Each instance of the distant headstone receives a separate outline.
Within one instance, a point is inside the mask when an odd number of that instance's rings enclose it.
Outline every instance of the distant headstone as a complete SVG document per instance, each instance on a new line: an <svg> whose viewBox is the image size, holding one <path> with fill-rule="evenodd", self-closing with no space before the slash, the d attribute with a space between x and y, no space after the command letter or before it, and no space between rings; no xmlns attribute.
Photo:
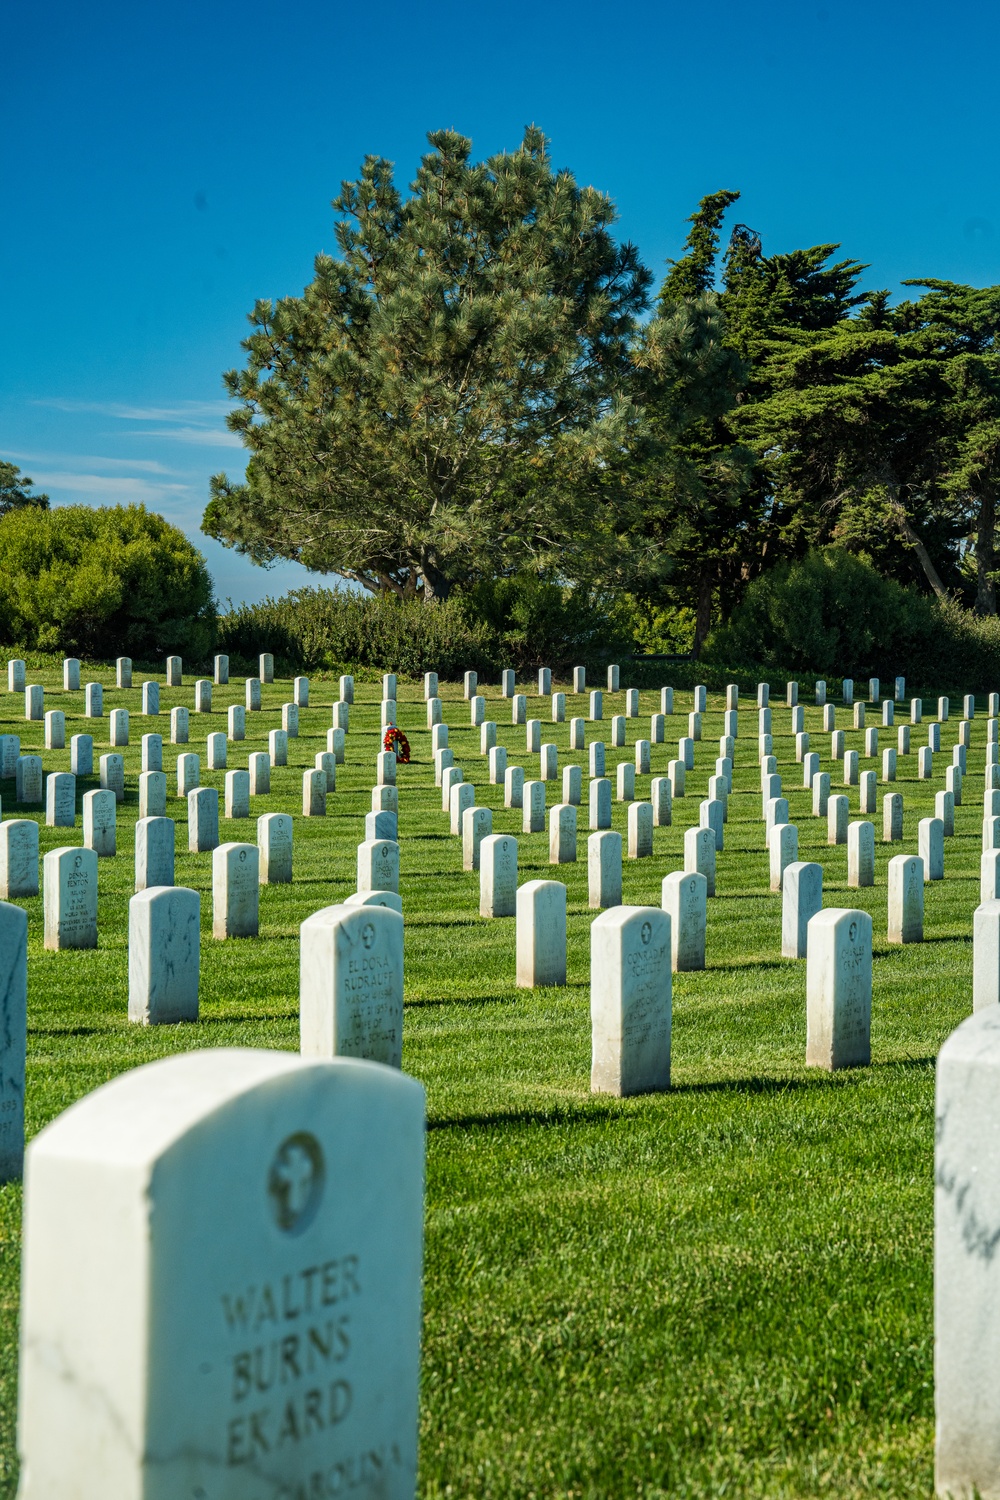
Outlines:
<svg viewBox="0 0 1000 1500"><path fill-rule="evenodd" d="M288 746L288 735L286 730L276 728L269 731L268 740L268 751L272 766L278 767L287 765Z"/></svg>
<svg viewBox="0 0 1000 1500"><path fill-rule="evenodd" d="M875 834L874 825L868 821L856 821L849 823L847 841L848 868L847 885L854 888L872 886L875 882Z"/></svg>
<svg viewBox="0 0 1000 1500"><path fill-rule="evenodd" d="M176 768L177 797L186 799L190 792L199 786L200 780L200 757L196 754L189 752L177 757Z"/></svg>
<svg viewBox="0 0 1000 1500"><path fill-rule="evenodd" d="M628 839L628 857L632 859L651 857L653 853L653 811L652 804L648 802L634 802L629 806L627 827Z"/></svg>
<svg viewBox="0 0 1000 1500"><path fill-rule="evenodd" d="M194 712L210 714L212 710L212 691L213 685L210 679L198 679L194 686Z"/></svg>
<svg viewBox="0 0 1000 1500"><path fill-rule="evenodd" d="M518 840L507 835L491 834L483 838L480 847L480 916L490 918L508 917L516 915L516 904L518 865Z"/></svg>
<svg viewBox="0 0 1000 1500"><path fill-rule="evenodd" d="M475 789L471 784L465 783L458 768L450 768L445 774L446 783L450 778L450 774L457 771L457 779L451 781L449 795L449 811L451 832L454 837L462 837L462 819L466 810L475 805Z"/></svg>
<svg viewBox="0 0 1000 1500"><path fill-rule="evenodd" d="M103 716L103 686L99 683L88 683L84 690L84 717L98 718Z"/></svg>
<svg viewBox="0 0 1000 1500"><path fill-rule="evenodd" d="M302 817L325 817L327 808L327 780L325 770L311 769L303 772L302 807Z"/></svg>
<svg viewBox="0 0 1000 1500"><path fill-rule="evenodd" d="M225 769L227 765L228 745L227 736L221 732L213 732L206 737L206 761L208 769L213 770Z"/></svg>
<svg viewBox="0 0 1000 1500"><path fill-rule="evenodd" d="M272 653L261 653L259 657L259 681L266 684L273 683L274 679L274 659Z"/></svg>
<svg viewBox="0 0 1000 1500"><path fill-rule="evenodd" d="M573 692L580 695L586 691L586 670L581 665L573 668Z"/></svg>
<svg viewBox="0 0 1000 1500"><path fill-rule="evenodd" d="M261 692L261 684L259 678L246 678L245 683L245 710L249 712L260 711L262 699Z"/></svg>
<svg viewBox="0 0 1000 1500"><path fill-rule="evenodd" d="M428 672L424 674L424 694L425 700L429 700L438 696L439 688L438 672Z"/></svg>
<svg viewBox="0 0 1000 1500"><path fill-rule="evenodd" d="M706 880L708 897L715 897L716 860L715 837L713 830L709 828L689 828L684 834L684 867L686 872L702 874Z"/></svg>
<svg viewBox="0 0 1000 1500"><path fill-rule="evenodd" d="M132 685L132 662L131 658L123 656L116 659L116 684L118 688L130 689Z"/></svg>
<svg viewBox="0 0 1000 1500"><path fill-rule="evenodd" d="M114 792L108 789L95 790L83 794L82 805L83 845L100 857L114 857L116 853L116 800Z"/></svg>
<svg viewBox="0 0 1000 1500"><path fill-rule="evenodd" d="M603 720L603 692L600 690L595 690L590 693L589 700L589 717L592 722L599 722Z"/></svg>
<svg viewBox="0 0 1000 1500"><path fill-rule="evenodd" d="M143 734L141 744L141 772L161 771L163 767L162 756L162 736L158 734Z"/></svg>
<svg viewBox="0 0 1000 1500"><path fill-rule="evenodd" d="M76 1104L35 1139L28 1152L21 1378L22 1469L34 1493L100 1500L154 1495L239 1500L353 1494L400 1500L416 1493L423 1197L424 1105L421 1085L397 1071L343 1058L321 1060L256 1049L194 1049L125 1074ZM271 1394L262 1393L271 1353L284 1361ZM197 1235L190 1228L193 1205L204 1205L205 1217ZM118 1307L114 1338L108 1335L107 1297ZM356 914L366 923L386 915L376 910ZM73 1205L72 1233L66 1233L66 1206Z"/></svg>
<svg viewBox="0 0 1000 1500"><path fill-rule="evenodd" d="M672 796L669 778L665 777L656 777L651 780L650 795L653 811L654 826L666 827L671 825L672 819Z"/></svg>
<svg viewBox="0 0 1000 1500"><path fill-rule="evenodd" d="M620 762L617 768L617 801L622 802L631 802L635 796L635 766L627 762Z"/></svg>
<svg viewBox="0 0 1000 1500"><path fill-rule="evenodd" d="M71 769L74 775L84 777L93 776L93 737L88 734L78 734L72 736L70 745Z"/></svg>
<svg viewBox="0 0 1000 1500"><path fill-rule="evenodd" d="M217 654L214 658L214 681L216 685L228 685L229 681L229 657L225 654Z"/></svg>
<svg viewBox="0 0 1000 1500"><path fill-rule="evenodd" d="M831 908L818 912L809 922L807 965L807 1065L833 1070L846 1066L869 1066L872 981L872 917L860 910Z"/></svg>
<svg viewBox="0 0 1000 1500"><path fill-rule="evenodd" d="M219 845L214 849L212 870L213 908L213 937L220 940L238 937L257 937L259 929L259 877L258 850L255 844L231 842Z"/></svg>
<svg viewBox="0 0 1000 1500"><path fill-rule="evenodd" d="M300 933L300 1042L303 1057L351 1057L400 1069L402 1057L404 966L402 915L388 906L359 906L333 905L316 912L302 923Z"/></svg>
<svg viewBox="0 0 1000 1500"><path fill-rule="evenodd" d="M74 827L76 822L76 776L72 773L49 773L46 779L45 787L46 809L46 825L50 827Z"/></svg>
<svg viewBox="0 0 1000 1500"><path fill-rule="evenodd" d="M26 662L21 659L11 659L8 663L8 691L12 693L20 693L24 691L26 683Z"/></svg>
<svg viewBox="0 0 1000 1500"><path fill-rule="evenodd" d="M43 766L41 757L33 755L20 755L15 766L15 796L18 803L25 806L40 805L44 799Z"/></svg>
<svg viewBox="0 0 1000 1500"><path fill-rule="evenodd" d="M291 883L293 863L293 821L290 815L277 813L266 813L257 818L257 841L259 858L258 877L261 884Z"/></svg>
<svg viewBox="0 0 1000 1500"><path fill-rule="evenodd" d="M173 820L164 816L147 817L139 818L135 826L135 892L141 892L153 887L172 887L174 883L175 859L175 825Z"/></svg>
<svg viewBox="0 0 1000 1500"><path fill-rule="evenodd" d="M592 741L588 748L589 777L594 778L600 778L606 775L606 747L602 741Z"/></svg>
<svg viewBox="0 0 1000 1500"><path fill-rule="evenodd" d="M214 851L219 845L219 794L215 787L197 787L188 793L187 799L188 811L188 850L193 853Z"/></svg>
<svg viewBox="0 0 1000 1500"><path fill-rule="evenodd" d="M139 779L139 817L166 816L167 778L162 771L141 772Z"/></svg>
<svg viewBox="0 0 1000 1500"><path fill-rule="evenodd" d="M525 782L523 790L523 806L522 829L523 833L543 832L545 827L546 795L545 782L541 780L531 780Z"/></svg>
<svg viewBox="0 0 1000 1500"><path fill-rule="evenodd" d="M297 676L293 683L293 703L298 708L308 707L309 703L309 678L304 676ZM383 696L387 699L395 699L395 677L391 675L383 680L383 684L391 681L392 692L383 690Z"/></svg>
<svg viewBox="0 0 1000 1500"><path fill-rule="evenodd" d="M923 938L924 892L924 870L922 860L917 856L897 855L888 861L888 908L887 941L894 944L921 942Z"/></svg>
<svg viewBox="0 0 1000 1500"><path fill-rule="evenodd" d="M299 709L295 703L287 703L282 706L282 729L289 739L297 738L299 733Z"/></svg>
<svg viewBox="0 0 1000 1500"><path fill-rule="evenodd" d="M250 776L248 770L234 769L226 773L224 791L224 816L229 819L241 819L248 818L250 814Z"/></svg>
<svg viewBox="0 0 1000 1500"><path fill-rule="evenodd" d="M356 883L358 891L377 890L399 892L399 861L400 851L398 841L383 840L366 840L359 844L357 852L357 878Z"/></svg>
<svg viewBox="0 0 1000 1500"><path fill-rule="evenodd" d="M557 723L565 722L566 714L566 697L565 693L560 692L552 695L551 704L552 722Z"/></svg>
<svg viewBox="0 0 1000 1500"><path fill-rule="evenodd" d="M552 679L551 669L542 666L538 671L537 690L539 696L550 696Z"/></svg>
<svg viewBox="0 0 1000 1500"><path fill-rule="evenodd" d="M924 864L924 874L925 882L943 879L944 873L944 833L942 821L937 818L924 818L918 824L918 852Z"/></svg>
<svg viewBox="0 0 1000 1500"><path fill-rule="evenodd" d="M518 887L516 899L516 985L522 988L566 985L567 951L566 886L558 882L546 880L533 880Z"/></svg>
<svg viewBox="0 0 1000 1500"><path fill-rule="evenodd" d="M506 808L518 809L523 808L524 768L520 766L507 766L504 777L504 804Z"/></svg>
<svg viewBox="0 0 1000 1500"><path fill-rule="evenodd" d="M463 867L466 871L477 871L480 866L480 847L483 839L492 833L492 811L488 808L473 806L464 811L462 819Z"/></svg>
<svg viewBox="0 0 1000 1500"><path fill-rule="evenodd" d="M511 701L511 720L513 725L525 724L527 720L527 699L525 694L515 694Z"/></svg>
<svg viewBox="0 0 1000 1500"><path fill-rule="evenodd" d="M144 716L158 716L160 712L160 688L158 683L154 681L147 681L142 684L141 695L141 711ZM188 711L185 707L184 711L185 723L187 718Z"/></svg>
<svg viewBox="0 0 1000 1500"><path fill-rule="evenodd" d="M798 831L797 826L787 823L774 825L769 832L768 838L770 889L775 892L783 889L784 873L788 866L798 860Z"/></svg>
<svg viewBox="0 0 1000 1500"><path fill-rule="evenodd" d="M42 721L44 717L44 686L38 684L25 686L25 721Z"/></svg>
<svg viewBox="0 0 1000 1500"><path fill-rule="evenodd" d="M170 716L171 730L171 743L178 744L189 744L190 724L188 707L178 706L171 710Z"/></svg>
<svg viewBox="0 0 1000 1500"><path fill-rule="evenodd" d="M562 782L563 792L563 802L571 804L575 807L580 806L582 799L582 768L577 765L568 765L563 770Z"/></svg>
<svg viewBox="0 0 1000 1500"><path fill-rule="evenodd" d="M45 713L44 724L44 731L45 749L65 749L65 713L61 710L51 710Z"/></svg>
<svg viewBox="0 0 1000 1500"><path fill-rule="evenodd" d="M20 754L20 736L5 734L0 736L0 779L14 779L16 775L16 767Z"/></svg>
<svg viewBox="0 0 1000 1500"><path fill-rule="evenodd" d="M612 821L612 790L610 780L602 777L591 780L589 784L589 827L593 830L610 829Z"/></svg>
<svg viewBox="0 0 1000 1500"><path fill-rule="evenodd" d="M837 845L846 843L849 814L849 798L845 795L830 796L827 803L828 834L827 841L829 845Z"/></svg>
<svg viewBox="0 0 1000 1500"><path fill-rule="evenodd" d="M37 895L39 890L39 831L37 822L30 819L9 819L0 823L0 898L7 901Z"/></svg>
<svg viewBox="0 0 1000 1500"><path fill-rule="evenodd" d="M795 861L786 866L783 877L782 920L782 956L795 959L806 958L808 953L808 925L814 915L822 909L822 866L817 863Z"/></svg>
<svg viewBox="0 0 1000 1500"><path fill-rule="evenodd" d="M43 863L44 947L50 950L97 948L98 866L97 855L93 849L61 847L50 850L45 854Z"/></svg>
<svg viewBox="0 0 1000 1500"><path fill-rule="evenodd" d="M513 696L515 688L515 672L510 669L504 669L501 673L501 694L503 698L508 699Z"/></svg>
<svg viewBox="0 0 1000 1500"><path fill-rule="evenodd" d="M588 841L588 903L591 909L605 909L620 905L622 901L622 837L616 830L606 829L590 834Z"/></svg>
<svg viewBox="0 0 1000 1500"><path fill-rule="evenodd" d="M591 1003L592 1049L591 1090L623 1097L667 1089L670 1084L671 995L671 935L669 914L655 908L619 906L598 916L591 925Z"/></svg>
<svg viewBox="0 0 1000 1500"><path fill-rule="evenodd" d="M113 792L116 802L124 803L124 760L122 755L117 753L108 753L100 757L99 766L100 785L102 789Z"/></svg>
<svg viewBox="0 0 1000 1500"><path fill-rule="evenodd" d="M887 793L883 798L883 842L891 842L903 841L903 823L904 805L902 793Z"/></svg>
<svg viewBox="0 0 1000 1500"><path fill-rule="evenodd" d="M701 970L705 968L706 917L708 886L705 876L693 871L676 871L665 877L662 883L662 908L671 917L672 969L677 972Z"/></svg>
<svg viewBox="0 0 1000 1500"><path fill-rule="evenodd" d="M353 705L355 693L355 687L353 675L345 674L340 677L339 684L340 698L342 702Z"/></svg>
<svg viewBox="0 0 1000 1500"><path fill-rule="evenodd" d="M78 691L80 687L80 670L81 664L78 658L66 658L63 662L63 691Z"/></svg>
<svg viewBox="0 0 1000 1500"><path fill-rule="evenodd" d="M553 742L543 743L540 749L540 776L543 781L553 781L558 779L558 746Z"/></svg>

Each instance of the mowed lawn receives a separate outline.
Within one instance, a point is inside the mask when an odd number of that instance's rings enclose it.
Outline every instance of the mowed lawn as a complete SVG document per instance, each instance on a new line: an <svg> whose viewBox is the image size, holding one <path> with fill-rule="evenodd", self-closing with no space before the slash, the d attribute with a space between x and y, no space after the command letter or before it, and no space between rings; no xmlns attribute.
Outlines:
<svg viewBox="0 0 1000 1500"><path fill-rule="evenodd" d="M944 1038L971 1010L971 917L978 900L986 726L982 700L944 880L926 888L925 943L904 949L886 947L886 860L916 848L918 818L930 815L958 734L957 718L944 725L933 782L916 781L918 725L894 787L905 795L905 843L882 844L880 783L875 888L848 890L845 846L830 848L795 761L790 712L773 696L774 744L803 858L823 862L826 904L869 909L875 937L872 1067L829 1076L805 1068L805 964L780 958L780 896L770 894L761 816L755 699L743 693L733 795L709 918L707 971L674 977L672 1091L622 1102L590 1095L587 751L569 752L569 724L551 725L549 699L528 697L564 763L584 765L578 864L549 868L547 834L521 835L521 812L504 809L458 686L442 685L455 756L500 831L519 835L521 879L557 877L569 887L569 985L527 993L514 988L514 921L478 917L478 875L465 873L435 786L421 685L400 683L400 718L414 761L399 769L402 893L406 923L405 1069L426 1084L429 1121L421 1453L422 1496L911 1496L932 1491L932 1218L934 1058ZM194 703L193 678L162 692L158 719L140 716L140 686L115 689L113 669L85 666L81 678L104 683L104 719L83 719L83 693L63 694L56 669L27 671L67 715L67 750L42 752L43 725L23 721L23 697L0 690L0 729L43 757L46 772L69 768L69 735L95 733L95 761L107 749L108 709L126 705L132 714L116 859L101 860L98 951L54 954L42 950L42 897L24 902L30 918L27 1114L29 1135L82 1095L122 1071L181 1048L225 1046L297 1048L298 925L308 914L351 893L379 744L379 681L358 684L346 754L326 820L301 819L301 775L325 744L337 679L316 677L289 758L252 810L295 813L295 883L262 889L260 939L218 943L211 938L211 854L187 854L186 805L176 799L175 754L200 751L203 784L223 785L224 773L204 770L205 734L224 727L227 704L244 701L243 677L215 690L212 716L191 715L191 744L169 745L169 708ZM127 1024L127 930L142 732L162 732L170 814L178 820L176 881L202 892L201 1022L147 1030ZM0 1382L0 1496L16 1493L16 1385L21 1187L0 1188L3 1351ZM670 829L655 829L655 857L625 864L625 901L659 905L662 876L682 866L682 842L713 772L725 703L712 694L694 769ZM264 711L248 715L247 741L229 746L230 768L262 748L292 690L289 682L264 687ZM486 704L511 761L538 770L495 685ZM663 774L686 728L692 695L678 692L664 745L653 747L653 774ZM660 695L645 691L624 750L608 750L608 775L648 731ZM804 715L834 792L843 790L817 708ZM625 694L605 694L605 720L586 729L607 742ZM41 828L42 850L83 840L77 830ZM12 780L0 784L4 817L45 814L17 808ZM222 839L255 839L254 822L221 822ZM848 748L863 755L864 734L838 709ZM567 716L586 714L587 699L567 691ZM626 807L615 802L614 826L625 833ZM896 729L880 730L880 750L896 743Z"/></svg>

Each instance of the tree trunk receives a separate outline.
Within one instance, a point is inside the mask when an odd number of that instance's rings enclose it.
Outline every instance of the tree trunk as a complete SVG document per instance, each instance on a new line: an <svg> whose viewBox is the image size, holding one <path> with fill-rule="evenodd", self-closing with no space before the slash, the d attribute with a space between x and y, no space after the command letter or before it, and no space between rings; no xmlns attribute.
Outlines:
<svg viewBox="0 0 1000 1500"><path fill-rule="evenodd" d="M425 603L430 603L438 600L442 601L446 600L450 592L451 582L436 566L434 558L427 556L422 560L421 573L423 580L423 598Z"/></svg>
<svg viewBox="0 0 1000 1500"><path fill-rule="evenodd" d="M996 515L995 497L991 486L987 485L983 489L980 499L976 545L977 591L974 611L979 615L992 616L997 615L996 590L993 573L996 566L995 533Z"/></svg>
<svg viewBox="0 0 1000 1500"><path fill-rule="evenodd" d="M901 503L897 501L891 506L891 512L905 541L913 548L931 588L942 602L947 602L949 596L924 544L912 526Z"/></svg>
<svg viewBox="0 0 1000 1500"><path fill-rule="evenodd" d="M699 579L696 609L695 632L692 653L696 660L699 656L711 626L714 584L713 572L707 565L703 565Z"/></svg>

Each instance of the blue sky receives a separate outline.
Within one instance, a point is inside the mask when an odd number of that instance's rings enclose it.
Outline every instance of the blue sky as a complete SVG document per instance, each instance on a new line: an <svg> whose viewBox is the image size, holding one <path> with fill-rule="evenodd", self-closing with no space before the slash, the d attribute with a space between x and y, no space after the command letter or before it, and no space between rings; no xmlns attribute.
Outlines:
<svg viewBox="0 0 1000 1500"><path fill-rule="evenodd" d="M1000 281L996 72L1000 10L982 5L723 3L709 8L641 0L629 7L540 1L528 6L302 3L117 4L29 6L21 2L0 23L4 71L0 111L0 281L5 291L6 357L0 367L0 454L20 464L58 502L144 502L184 528L208 557L220 598L253 599L312 579L294 564L262 572L197 533L211 472L241 470L241 450L225 429L221 371L239 362L246 315L255 298L300 292L316 251L335 249L330 199L368 152L394 159L401 182L409 182L430 128L453 127L471 136L479 156L516 144L527 121L539 124L552 139L554 160L615 198L622 237L633 240L657 275L684 239L684 221L702 194L724 187L743 191L733 217L759 230L767 252L833 240L871 267L867 284L896 289L901 278L928 275L983 284Z"/></svg>

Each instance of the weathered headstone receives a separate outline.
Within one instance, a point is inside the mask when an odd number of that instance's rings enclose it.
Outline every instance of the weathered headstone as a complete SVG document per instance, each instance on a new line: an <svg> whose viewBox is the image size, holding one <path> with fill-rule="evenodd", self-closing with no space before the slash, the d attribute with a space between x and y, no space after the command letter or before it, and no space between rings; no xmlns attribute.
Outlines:
<svg viewBox="0 0 1000 1500"><path fill-rule="evenodd" d="M479 870L480 865L480 847L483 839L492 833L492 811L488 808L473 806L466 809L462 818L463 868L467 871Z"/></svg>
<svg viewBox="0 0 1000 1500"><path fill-rule="evenodd" d="M227 654L216 654L214 658L214 683L221 686L228 685L229 681L229 658Z"/></svg>
<svg viewBox="0 0 1000 1500"><path fill-rule="evenodd" d="M200 758L197 754L189 752L177 756L176 769L176 776L177 796L184 799L200 784Z"/></svg>
<svg viewBox="0 0 1000 1500"><path fill-rule="evenodd" d="M49 773L46 779L45 787L46 809L46 825L50 827L74 827L76 822L76 776L72 773Z"/></svg>
<svg viewBox="0 0 1000 1500"><path fill-rule="evenodd" d="M335 791L336 787L336 767L337 763L335 753L331 751L318 751L314 757L314 769L322 772L325 779L325 786L328 793Z"/></svg>
<svg viewBox="0 0 1000 1500"><path fill-rule="evenodd" d="M814 776L812 783L812 811L814 817L824 817L828 815L828 809L830 793L830 775L824 771Z"/></svg>
<svg viewBox="0 0 1000 1500"><path fill-rule="evenodd" d="M83 843L86 848L93 850L98 857L114 857L116 853L116 800L114 792L107 789L95 789L84 794L82 801L82 821Z"/></svg>
<svg viewBox="0 0 1000 1500"><path fill-rule="evenodd" d="M189 744L190 729L189 710L183 706L177 706L171 710L170 716L171 730L171 744Z"/></svg>
<svg viewBox="0 0 1000 1500"><path fill-rule="evenodd" d="M523 806L522 829L523 833L543 832L545 827L546 795L545 782L540 780L529 780L524 783L523 792Z"/></svg>
<svg viewBox="0 0 1000 1500"><path fill-rule="evenodd" d="M796 826L786 822L771 827L768 837L770 887L771 891L782 891L785 869L798 860L798 830Z"/></svg>
<svg viewBox="0 0 1000 1500"><path fill-rule="evenodd" d="M210 714L212 710L212 691L213 685L210 679L197 679L194 686L194 712Z"/></svg>
<svg viewBox="0 0 1000 1500"><path fill-rule="evenodd" d="M147 681L142 684L141 695L141 711L144 716L158 716L160 712L160 688L158 683L154 681ZM188 711L185 707L184 712L185 723L187 719Z"/></svg>
<svg viewBox="0 0 1000 1500"><path fill-rule="evenodd" d="M517 840L507 835L490 834L483 838L479 852L480 882L480 916L490 918L515 916L516 911L518 860Z"/></svg>
<svg viewBox="0 0 1000 1500"><path fill-rule="evenodd" d="M42 805L44 795L43 764L40 756L30 755L20 755L15 766L15 791L16 801L23 806Z"/></svg>
<svg viewBox="0 0 1000 1500"><path fill-rule="evenodd" d="M46 712L44 720L44 733L45 749L65 749L65 713L61 710L51 710Z"/></svg>
<svg viewBox="0 0 1000 1500"><path fill-rule="evenodd" d="M227 765L228 749L227 736L221 732L213 732L206 737L206 761L208 769L213 770L225 769Z"/></svg>
<svg viewBox="0 0 1000 1500"><path fill-rule="evenodd" d="M883 798L883 842L891 842L902 841L903 831L904 802L902 793L888 793Z"/></svg>
<svg viewBox="0 0 1000 1500"><path fill-rule="evenodd" d="M398 841L398 812L395 808L373 808L365 817L365 839ZM376 789L376 791L393 789Z"/></svg>
<svg viewBox="0 0 1000 1500"><path fill-rule="evenodd" d="M577 861L577 811L573 804L561 803L554 806L549 813L549 864L558 864Z"/></svg>
<svg viewBox="0 0 1000 1500"><path fill-rule="evenodd" d="M90 777L93 773L93 737L88 734L78 734L71 737L70 748L71 770L75 776Z"/></svg>
<svg viewBox="0 0 1000 1500"><path fill-rule="evenodd" d="M96 852L90 848L61 847L48 851L43 860L44 947L50 950L97 948L98 861Z"/></svg>
<svg viewBox="0 0 1000 1500"><path fill-rule="evenodd" d="M979 1011L1000 1005L1000 900L987 900L978 906L973 915L973 1011Z"/></svg>
<svg viewBox="0 0 1000 1500"><path fill-rule="evenodd" d="M230 842L219 845L214 849L212 871L213 909L213 937L220 940L238 937L257 937L259 929L259 856L256 844Z"/></svg>
<svg viewBox="0 0 1000 1500"><path fill-rule="evenodd" d="M226 773L224 791L224 816L229 819L241 819L248 818L250 814L250 772L240 769L234 769Z"/></svg>
<svg viewBox="0 0 1000 1500"><path fill-rule="evenodd" d="M847 829L849 814L849 800L846 795L829 796L827 807L828 831L827 843L831 845L838 845L847 842Z"/></svg>
<svg viewBox="0 0 1000 1500"><path fill-rule="evenodd" d="M953 837L955 830L955 811L954 796L951 791L946 790L938 792L935 796L935 817L942 822L944 837Z"/></svg>
<svg viewBox="0 0 1000 1500"><path fill-rule="evenodd" d="M269 731L268 740L268 751L272 766L278 767L287 765L288 745L288 735L286 730L276 728Z"/></svg>
<svg viewBox="0 0 1000 1500"><path fill-rule="evenodd" d="M633 800L635 795L635 769L633 765L627 762L620 762L617 768L617 801L622 802L629 802Z"/></svg>
<svg viewBox="0 0 1000 1500"><path fill-rule="evenodd" d="M141 772L139 779L139 818L153 816L166 816L167 780L165 773L161 771Z"/></svg>
<svg viewBox="0 0 1000 1500"><path fill-rule="evenodd" d="M942 821L936 817L921 819L918 825L918 852L924 863L924 877L926 882L944 879L944 833Z"/></svg>
<svg viewBox="0 0 1000 1500"><path fill-rule="evenodd" d="M612 821L612 790L610 780L602 777L591 780L589 784L589 827L593 830L610 829Z"/></svg>
<svg viewBox="0 0 1000 1500"><path fill-rule="evenodd" d="M563 792L562 801L576 807L581 804L582 796L582 768L577 765L570 765L563 768L562 784Z"/></svg>
<svg viewBox="0 0 1000 1500"><path fill-rule="evenodd" d="M262 702L260 678L247 678L245 682L245 710L249 712L260 711Z"/></svg>
<svg viewBox="0 0 1000 1500"><path fill-rule="evenodd" d="M103 716L103 686L99 683L89 683L85 686L84 695L84 717L98 718Z"/></svg>
<svg viewBox="0 0 1000 1500"><path fill-rule="evenodd" d="M426 672L424 675L424 695L426 701L439 696L439 680L437 672Z"/></svg>
<svg viewBox="0 0 1000 1500"><path fill-rule="evenodd" d="M462 819L466 810L475 805L475 788L461 779L461 772L459 771L458 779L452 781L449 794L449 808L451 833L455 837L460 837L462 832ZM449 771L453 772L459 768L449 768ZM446 771L446 781L450 773Z"/></svg>
<svg viewBox="0 0 1000 1500"><path fill-rule="evenodd" d="M327 808L327 779L324 770L310 769L303 772L302 801L302 817L325 817Z"/></svg>
<svg viewBox="0 0 1000 1500"><path fill-rule="evenodd" d="M980 872L980 903L1000 899L1000 850L984 850L981 855Z"/></svg>
<svg viewBox="0 0 1000 1500"><path fill-rule="evenodd" d="M166 683L168 687L178 687L182 685L182 660L180 656L167 656L166 661Z"/></svg>
<svg viewBox="0 0 1000 1500"><path fill-rule="evenodd" d="M566 985L567 951L566 886L558 882L547 880L533 880L518 887L516 899L516 986L522 988Z"/></svg>
<svg viewBox="0 0 1000 1500"><path fill-rule="evenodd" d="M855 888L873 886L875 877L875 834L874 825L867 821L850 822L847 831L847 846L848 866L847 885Z"/></svg>
<svg viewBox="0 0 1000 1500"><path fill-rule="evenodd" d="M364 841L357 846L357 873L356 884L358 891L379 890L399 892L400 847L396 841L382 839Z"/></svg>
<svg viewBox="0 0 1000 1500"><path fill-rule="evenodd" d="M887 941L894 944L921 942L923 938L924 892L924 862L917 856L897 855L888 862L888 906Z"/></svg>
<svg viewBox="0 0 1000 1500"><path fill-rule="evenodd" d="M12 693L23 693L26 683L26 662L22 659L11 659L8 663L8 691Z"/></svg>
<svg viewBox="0 0 1000 1500"><path fill-rule="evenodd" d="M24 716L26 721L42 721L44 717L44 689L43 685L34 684L25 686L25 711Z"/></svg>
<svg viewBox="0 0 1000 1500"><path fill-rule="evenodd" d="M671 1001L672 997L670 916L652 907L619 907L598 916L591 925L591 1005L592 1049L591 1090L621 1097L668 1089L670 1082Z"/></svg>
<svg viewBox="0 0 1000 1500"><path fill-rule="evenodd" d="M588 839L588 902L591 909L603 909L620 905L622 900L622 838L617 831L607 829L591 833Z"/></svg>
<svg viewBox="0 0 1000 1500"><path fill-rule="evenodd" d="M666 827L671 825L672 819L672 797L670 781L667 777L654 777L651 782L650 795L653 811L654 826Z"/></svg>
<svg viewBox="0 0 1000 1500"><path fill-rule="evenodd" d="M714 830L707 828L689 828L684 835L684 867L686 872L703 874L707 883L707 895L713 898L715 894L716 868L716 854Z"/></svg>
<svg viewBox="0 0 1000 1500"><path fill-rule="evenodd" d="M290 815L277 813L266 813L257 818L257 841L259 858L258 877L261 884L291 883L293 866L293 821Z"/></svg>
<svg viewBox="0 0 1000 1500"><path fill-rule="evenodd" d="M287 703L282 705L282 729L289 739L297 738L299 733L299 709L295 703Z"/></svg>
<svg viewBox="0 0 1000 1500"><path fill-rule="evenodd" d="M860 910L831 908L818 912L809 922L807 964L807 1065L833 1070L846 1066L869 1066L872 981L872 923L869 914Z"/></svg>
<svg viewBox="0 0 1000 1500"><path fill-rule="evenodd" d="M524 768L520 766L507 766L504 777L504 805L508 808L519 809L523 807L524 775Z"/></svg>

